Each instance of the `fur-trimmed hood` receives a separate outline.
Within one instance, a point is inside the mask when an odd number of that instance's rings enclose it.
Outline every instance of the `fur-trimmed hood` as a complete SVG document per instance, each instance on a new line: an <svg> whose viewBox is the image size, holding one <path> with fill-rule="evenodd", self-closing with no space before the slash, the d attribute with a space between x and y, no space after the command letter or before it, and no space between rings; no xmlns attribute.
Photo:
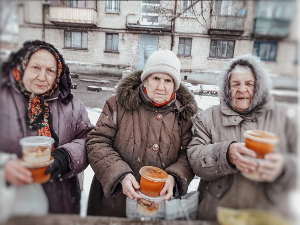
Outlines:
<svg viewBox="0 0 300 225"><path fill-rule="evenodd" d="M270 79L265 67L260 60L260 59L252 55L242 55L231 60L223 70L220 75L219 80L219 84L220 90L219 95L220 99L224 101L226 104L232 108L232 100L230 90L230 72L234 69L236 65L240 65L248 67L252 69L255 78L255 82L253 98L249 109L244 113L248 113L262 106L265 102L269 94L270 86Z"/></svg>
<svg viewBox="0 0 300 225"><path fill-rule="evenodd" d="M121 80L117 87L116 96L119 103L127 110L131 111L137 109L140 102L138 87L143 83L140 78L143 71L135 71L126 77ZM179 88L176 92L176 98L181 104L180 108L178 109L183 119L188 120L197 113L197 105L193 95L184 85L180 84Z"/></svg>

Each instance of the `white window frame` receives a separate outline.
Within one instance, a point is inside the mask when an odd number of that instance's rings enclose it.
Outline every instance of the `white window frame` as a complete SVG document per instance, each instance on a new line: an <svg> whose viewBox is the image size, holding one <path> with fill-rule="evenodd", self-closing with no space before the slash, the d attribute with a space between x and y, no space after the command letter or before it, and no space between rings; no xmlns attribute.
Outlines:
<svg viewBox="0 0 300 225"><path fill-rule="evenodd" d="M142 13L143 6L144 7L152 7L150 6L156 7L160 7L160 3L144 3L142 0L141 2L141 11L140 24L145 25L159 25L159 13ZM143 16L153 17L157 17L157 22L150 22L143 20Z"/></svg>
<svg viewBox="0 0 300 225"><path fill-rule="evenodd" d="M64 33L64 48L69 49L70 49L87 50L88 48L88 32L76 31L69 31L65 30ZM81 37L80 38L81 42L80 47L75 47L73 44L73 33L81 33ZM69 47L68 44L68 40L67 33L70 33L69 39L70 37ZM86 38L86 47L82 47L84 46L84 41Z"/></svg>
<svg viewBox="0 0 300 225"><path fill-rule="evenodd" d="M120 0L107 0L106 3L105 12L110 13L119 13L120 11ZM112 5L111 9L108 9L108 4L110 1Z"/></svg>
<svg viewBox="0 0 300 225"><path fill-rule="evenodd" d="M119 34L117 33L106 33L105 36L105 51L108 52L118 52L119 42ZM114 36L117 36L117 41L118 39L117 44L117 49L115 50L113 50L113 44ZM111 35L112 37L110 49L108 49L108 40L107 42L108 35Z"/></svg>
<svg viewBox="0 0 300 225"><path fill-rule="evenodd" d="M197 0L184 0L183 2L182 0L182 4L183 10L184 10L192 5ZM195 6L195 5L183 13L184 16L195 17L194 12L193 14L193 10ZM185 5L186 3L186 7Z"/></svg>

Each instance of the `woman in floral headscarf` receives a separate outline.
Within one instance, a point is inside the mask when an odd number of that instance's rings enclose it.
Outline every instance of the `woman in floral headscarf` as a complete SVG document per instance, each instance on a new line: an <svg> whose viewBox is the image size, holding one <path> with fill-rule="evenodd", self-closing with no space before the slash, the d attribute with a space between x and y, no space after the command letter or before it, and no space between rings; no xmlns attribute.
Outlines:
<svg viewBox="0 0 300 225"><path fill-rule="evenodd" d="M51 173L51 177L50 181L42 185L43 189L48 197L50 213L74 213L78 214L80 210L80 189L77 174L81 172L87 167L88 163L85 148L85 143L86 135L92 128L88 115L82 103L72 95L70 90L71 82L69 69L60 53L53 45L40 41L25 42L23 48L11 56L7 63L4 64L2 69L1 90L1 105L0 109L1 127L0 138L2 151L11 154L10 159L4 165L5 178L7 183L15 185L24 185L32 183L31 172L26 168L16 159L22 157L22 151L18 141L23 137L40 135L54 138L54 149L52 153L54 160L53 164L47 169L46 173Z"/></svg>

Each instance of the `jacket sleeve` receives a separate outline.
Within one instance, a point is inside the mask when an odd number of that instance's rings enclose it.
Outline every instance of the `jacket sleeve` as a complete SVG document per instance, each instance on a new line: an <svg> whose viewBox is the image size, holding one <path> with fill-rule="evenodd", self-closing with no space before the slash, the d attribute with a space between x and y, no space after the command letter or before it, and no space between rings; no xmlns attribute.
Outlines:
<svg viewBox="0 0 300 225"><path fill-rule="evenodd" d="M74 114L71 115L75 118L71 118L76 121L75 139L68 143L62 145L57 148L62 148L66 150L68 154L69 158L69 167L70 171L63 177L65 178L69 178L76 175L84 170L88 165L87 155L86 153L85 146L86 138L87 134L93 127L89 119L88 114L82 102L75 98L73 100L74 107L75 109L79 109L77 114L72 113Z"/></svg>
<svg viewBox="0 0 300 225"><path fill-rule="evenodd" d="M121 191L121 187L116 185L120 184L119 183L121 178L123 178L125 174L129 173L133 173L131 169L127 163L123 161L119 154L114 150L113 145L116 134L118 130L117 120L118 114L118 108L117 103L115 97L111 97L113 98L108 99L99 118L95 128L88 134L86 146L88 154L88 158L91 166L94 171L97 178L102 185L105 196L112 196L117 194Z"/></svg>
<svg viewBox="0 0 300 225"><path fill-rule="evenodd" d="M284 109L286 119L286 123L281 123L284 127L286 136L285 136L287 144L287 149L281 149L285 160L285 167L283 175L271 183L265 183L265 187L266 193L271 199L275 199L271 197L276 195L280 192L289 190L296 187L296 183L297 171L297 156L298 142L297 119L297 109L295 108L288 107L287 106L288 110Z"/></svg>
<svg viewBox="0 0 300 225"><path fill-rule="evenodd" d="M175 176L176 183L178 188L177 192L178 191L180 195L183 195L187 193L188 187L189 184L194 177L192 170L187 158L187 154L186 150L188 145L191 140L192 134L191 127L192 129L192 122L190 121L182 121L181 128L181 148L179 152L178 157L175 163L166 168L165 171L169 174Z"/></svg>
<svg viewBox="0 0 300 225"><path fill-rule="evenodd" d="M224 141L216 143L212 143L212 135L211 133L212 129L207 125L206 120L202 115L197 115L194 121L194 134L192 140L189 145L187 150L188 158L194 173L198 176L204 180L209 181L213 181L218 179L224 176L238 172L238 170L232 167L228 162L226 156L227 150L232 141ZM211 111L206 111L203 113L207 113ZM211 121L213 119L209 116Z"/></svg>

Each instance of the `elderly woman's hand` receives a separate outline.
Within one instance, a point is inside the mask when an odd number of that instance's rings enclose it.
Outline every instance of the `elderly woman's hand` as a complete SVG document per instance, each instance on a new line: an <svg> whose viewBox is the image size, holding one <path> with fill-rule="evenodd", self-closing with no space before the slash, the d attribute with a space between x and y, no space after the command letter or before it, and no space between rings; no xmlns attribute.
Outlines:
<svg viewBox="0 0 300 225"><path fill-rule="evenodd" d="M14 159L6 162L4 166L5 178L7 183L20 186L23 185L25 185L33 182L32 175L31 171L29 170L21 164L19 160L15 159Z"/></svg>
<svg viewBox="0 0 300 225"><path fill-rule="evenodd" d="M175 185L175 180L173 176L172 175L168 175L168 177L162 190L160 193L160 196L166 195L165 196L163 200L169 200L173 195L173 188Z"/></svg>
<svg viewBox="0 0 300 225"><path fill-rule="evenodd" d="M136 180L134 176L130 173L125 176L125 178L121 181L123 192L124 194L132 200L135 199L140 199L141 197L136 191L140 188L139 184Z"/></svg>
<svg viewBox="0 0 300 225"><path fill-rule="evenodd" d="M247 148L244 143L231 143L229 147L228 154L230 162L236 166L236 168L242 172L246 172L247 174L249 171L253 171L257 169L258 163L250 159L248 159L244 156L242 155L247 155L251 157L256 157L256 153L252 150Z"/></svg>
<svg viewBox="0 0 300 225"><path fill-rule="evenodd" d="M260 177L265 181L269 182L273 182L274 181L283 174L285 166L285 162L284 158L281 154L275 153L270 153L265 155L265 161L259 163L258 168L258 172L260 173Z"/></svg>

